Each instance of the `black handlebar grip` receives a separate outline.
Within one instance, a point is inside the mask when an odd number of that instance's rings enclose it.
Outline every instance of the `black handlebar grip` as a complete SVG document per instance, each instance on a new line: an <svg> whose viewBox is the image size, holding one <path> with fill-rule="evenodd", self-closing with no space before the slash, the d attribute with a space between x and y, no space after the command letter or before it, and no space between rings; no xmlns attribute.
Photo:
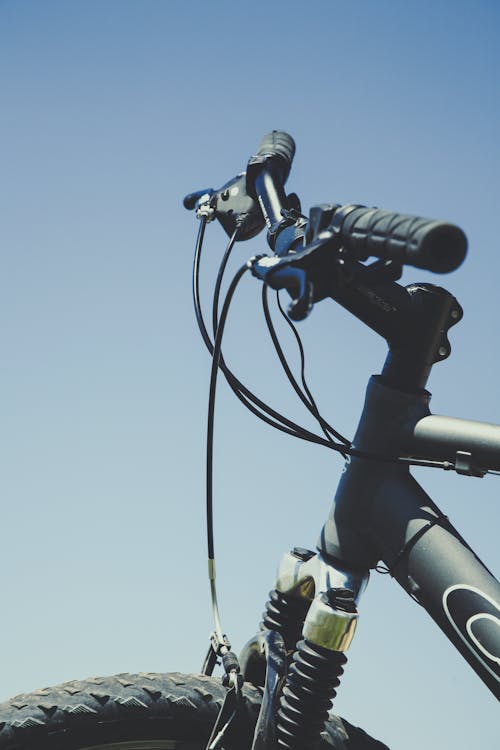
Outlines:
<svg viewBox="0 0 500 750"><path fill-rule="evenodd" d="M467 238L460 228L450 223L401 214L380 209L350 206L339 209L338 218L344 215L339 227L342 244L360 260L373 256L383 259L390 259L439 273L445 273L455 270L464 260L467 249Z"/></svg>
<svg viewBox="0 0 500 750"><path fill-rule="evenodd" d="M295 143L292 137L287 133L283 131L274 130L265 136L260 143L256 157L266 156L273 157L274 165L278 170L279 179L283 185L289 176L291 166L295 153Z"/></svg>

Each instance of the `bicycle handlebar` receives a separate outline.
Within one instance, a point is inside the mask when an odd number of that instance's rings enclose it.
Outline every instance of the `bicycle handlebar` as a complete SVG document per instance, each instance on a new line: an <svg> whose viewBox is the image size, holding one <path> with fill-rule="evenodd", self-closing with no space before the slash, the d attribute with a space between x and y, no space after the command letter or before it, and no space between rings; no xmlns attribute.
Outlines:
<svg viewBox="0 0 500 750"><path fill-rule="evenodd" d="M211 215L219 220L229 235L240 225L238 240L250 239L262 229L263 218L269 231L268 241L273 251L282 257L290 253L310 248L308 243L319 244L333 240L337 248L343 248L345 256L358 261L364 261L371 256L387 261L411 265L438 273L445 273L455 270L464 260L467 249L467 238L460 228L450 223L363 206L335 204L313 207L306 227L304 219L300 217L300 203L296 195L285 195L284 186L289 175L295 152L295 143L287 132L274 130L262 138L257 152L248 162L246 173L242 173L218 190L199 191L186 197L184 205L191 209L204 194L209 199Z"/></svg>
<svg viewBox="0 0 500 750"><path fill-rule="evenodd" d="M379 209L360 206L345 206L335 212L332 223L333 228L337 229L343 246L358 260L366 260L370 255L385 260L393 260L439 273L446 273L455 270L463 261L467 248L467 239L462 230L453 224Z"/></svg>
<svg viewBox="0 0 500 750"><path fill-rule="evenodd" d="M385 260L392 260L422 268L438 273L446 273L456 269L463 261L467 248L467 238L460 228L447 222L433 220L380 209L354 205L333 207L329 229L333 230L342 245L354 259L363 261L372 256ZM287 202L283 187L288 177L295 152L295 144L291 136L282 131L273 131L262 139L256 156L252 157L248 164L246 182L248 194L258 200L271 233L276 234L282 221L282 214Z"/></svg>
<svg viewBox="0 0 500 750"><path fill-rule="evenodd" d="M263 157L272 160L276 168L280 172L276 175L283 185L288 178L295 153L295 144L293 139L290 135L283 131L277 131L275 130L264 136L259 146L256 157Z"/></svg>

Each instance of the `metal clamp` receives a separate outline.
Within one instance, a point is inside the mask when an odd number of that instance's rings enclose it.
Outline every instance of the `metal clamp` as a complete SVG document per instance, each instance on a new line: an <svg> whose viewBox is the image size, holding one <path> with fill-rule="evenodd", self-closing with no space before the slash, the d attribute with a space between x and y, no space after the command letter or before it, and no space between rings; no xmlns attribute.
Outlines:
<svg viewBox="0 0 500 750"><path fill-rule="evenodd" d="M483 477L486 473L486 471L474 465L471 453L466 451L457 451L456 453L454 467L457 474L478 477Z"/></svg>
<svg viewBox="0 0 500 750"><path fill-rule="evenodd" d="M205 218L209 222L213 220L216 212L214 202L212 199L213 193L206 193L200 197L196 211L196 215L198 219Z"/></svg>
<svg viewBox="0 0 500 750"><path fill-rule="evenodd" d="M216 632L210 634L210 644L200 672L205 675L212 675L214 668L218 662L218 657L222 657L224 653L230 652L231 648L231 645L226 635L223 635L223 639L222 642Z"/></svg>

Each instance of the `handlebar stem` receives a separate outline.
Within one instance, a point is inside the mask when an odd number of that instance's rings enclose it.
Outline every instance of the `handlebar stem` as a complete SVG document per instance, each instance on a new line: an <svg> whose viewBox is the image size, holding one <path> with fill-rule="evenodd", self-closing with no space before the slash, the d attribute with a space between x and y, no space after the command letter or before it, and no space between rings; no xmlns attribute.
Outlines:
<svg viewBox="0 0 500 750"><path fill-rule="evenodd" d="M425 388L433 364L445 359L451 354L451 347L446 332L462 318L463 311L455 297L445 289L429 284L414 284L405 288L410 298L409 314L403 318L401 332L395 341L389 340L389 351L382 372L382 380L389 386L410 392Z"/></svg>
<svg viewBox="0 0 500 750"><path fill-rule="evenodd" d="M341 274L329 282L327 294L375 331L385 338L389 346L389 351L382 373L384 382L394 388L408 392L417 391L425 387L432 365L447 358L452 350L447 335L449 328L459 322L463 315L461 306L452 294L443 288L430 284L414 284L404 287L394 281L380 282L370 268L356 262L347 265L348 273L343 279Z"/></svg>

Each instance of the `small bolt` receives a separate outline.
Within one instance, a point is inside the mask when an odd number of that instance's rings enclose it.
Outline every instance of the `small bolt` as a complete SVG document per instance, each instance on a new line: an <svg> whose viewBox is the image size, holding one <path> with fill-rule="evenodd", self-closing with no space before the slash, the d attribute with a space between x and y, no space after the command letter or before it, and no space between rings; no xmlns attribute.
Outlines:
<svg viewBox="0 0 500 750"><path fill-rule="evenodd" d="M445 346L441 346L438 350L439 355L443 357L448 354L448 350Z"/></svg>
<svg viewBox="0 0 500 750"><path fill-rule="evenodd" d="M455 320L458 319L460 314L458 310L457 309L453 309L451 313L451 318Z"/></svg>
<svg viewBox="0 0 500 750"><path fill-rule="evenodd" d="M305 562L315 556L315 553L310 550L304 548L298 547L294 547L291 554L298 559Z"/></svg>

